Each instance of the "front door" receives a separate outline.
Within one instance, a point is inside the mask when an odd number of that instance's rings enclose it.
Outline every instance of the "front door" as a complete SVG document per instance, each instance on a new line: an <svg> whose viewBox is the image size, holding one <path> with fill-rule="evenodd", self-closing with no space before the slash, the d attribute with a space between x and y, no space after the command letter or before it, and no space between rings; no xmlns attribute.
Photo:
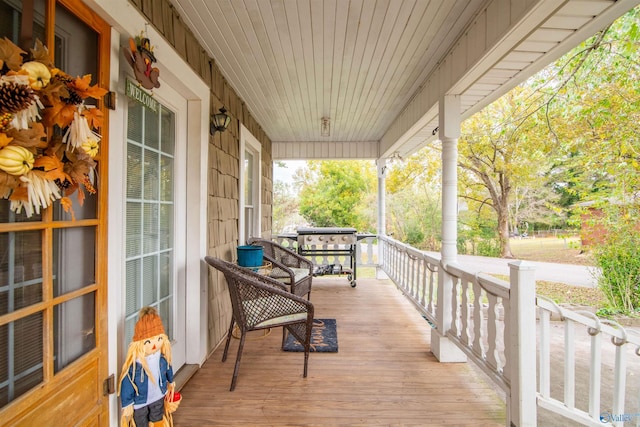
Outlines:
<svg viewBox="0 0 640 427"><path fill-rule="evenodd" d="M162 84L154 93L153 97L157 102L143 104L128 98L127 117L126 234L126 246L125 269L126 273L125 314L125 350L131 341L139 310L146 305L156 308L162 319L167 334L172 343L172 364L175 372L185 363L186 352L185 339L186 311L185 307L186 215L186 123L187 101L167 84Z"/></svg>
<svg viewBox="0 0 640 427"><path fill-rule="evenodd" d="M0 197L0 425L49 425L53 420L60 425L108 426L108 402L103 392L103 385L108 373L107 354L107 235L105 207L108 181L106 163L108 144L106 121L100 131L103 136L98 154L94 159L96 166L93 185L87 183L86 188L95 187L95 194L86 194L82 204L77 192L63 204L58 199L45 209L27 213L12 206L4 193ZM6 38L28 52L37 38L44 43L56 67L73 77L92 74L92 83L108 89L110 27L79 0L0 0L0 38ZM47 141L65 132L54 125L46 129ZM61 193L67 189L69 181L59 179L56 185ZM79 99L70 97L64 102L68 105L79 103ZM74 216L64 210L69 203L73 206ZM60 160L67 161L73 152L65 152ZM98 107L106 118L107 112L100 101Z"/></svg>

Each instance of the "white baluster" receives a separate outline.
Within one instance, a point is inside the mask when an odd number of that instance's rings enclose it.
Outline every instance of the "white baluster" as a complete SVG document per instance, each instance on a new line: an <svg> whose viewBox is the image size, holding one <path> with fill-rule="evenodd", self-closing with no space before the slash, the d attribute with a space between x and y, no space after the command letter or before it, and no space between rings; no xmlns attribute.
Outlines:
<svg viewBox="0 0 640 427"><path fill-rule="evenodd" d="M540 382L540 389L539 391L543 398L550 398L550 343L551 339L550 332L550 325L551 313L547 310L540 309L540 351L539 360Z"/></svg>
<svg viewBox="0 0 640 427"><path fill-rule="evenodd" d="M589 401L589 413L593 418L598 419L600 412L601 374L601 358L602 335L599 330L589 328L589 333L591 336L591 354L590 361L591 365L590 374ZM599 321L596 318L596 320L599 325Z"/></svg>
<svg viewBox="0 0 640 427"><path fill-rule="evenodd" d="M460 338L461 342L466 346L469 346L469 310L468 293L469 283L467 280L461 279L460 288L460 325L461 323Z"/></svg>
<svg viewBox="0 0 640 427"><path fill-rule="evenodd" d="M472 347L473 352L478 358L482 360L484 355L483 332L483 309L481 300L482 290L480 285L477 280L473 282L473 295L474 293L473 312L474 336Z"/></svg>
<svg viewBox="0 0 640 427"><path fill-rule="evenodd" d="M569 409L573 409L575 406L575 329L573 321L566 319L565 322L565 353L564 376L564 403Z"/></svg>
<svg viewBox="0 0 640 427"><path fill-rule="evenodd" d="M497 345L496 347L497 333L496 322L497 320L496 309L498 298L494 295L487 293L488 304L487 327L487 336L488 348L486 354L486 360L490 367L497 371L498 367L497 358Z"/></svg>

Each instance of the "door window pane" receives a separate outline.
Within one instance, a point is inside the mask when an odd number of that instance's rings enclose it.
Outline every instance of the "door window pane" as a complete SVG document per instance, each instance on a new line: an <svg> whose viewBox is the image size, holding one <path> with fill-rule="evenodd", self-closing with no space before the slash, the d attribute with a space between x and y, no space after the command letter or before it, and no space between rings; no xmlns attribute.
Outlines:
<svg viewBox="0 0 640 427"><path fill-rule="evenodd" d="M159 134L159 114L150 110L145 109L146 115L145 113L144 128L145 135L144 140L145 146L156 150L160 147Z"/></svg>
<svg viewBox="0 0 640 427"><path fill-rule="evenodd" d="M144 203L143 214L143 249L144 253L153 253L158 251L159 247L159 207L158 203L152 203Z"/></svg>
<svg viewBox="0 0 640 427"><path fill-rule="evenodd" d="M159 280L158 275L158 255L153 255L143 258L143 275L142 279L143 287L142 291L143 295L143 306L149 306L157 302Z"/></svg>
<svg viewBox="0 0 640 427"><path fill-rule="evenodd" d="M54 326L55 346L54 351L55 357L54 372L58 372L83 355L94 348L96 344L95 339L95 293L90 293L65 302L54 307Z"/></svg>
<svg viewBox="0 0 640 427"><path fill-rule="evenodd" d="M127 198L134 199L142 199L142 176L143 170L142 151L142 147L135 144L132 142L128 145L127 156L127 172L128 176L127 183Z"/></svg>
<svg viewBox="0 0 640 427"><path fill-rule="evenodd" d="M131 316L135 315L141 306L140 299L141 294L137 288L136 284L141 283L142 273L142 260L138 258L139 259L133 259L126 262L126 280L127 284L126 291L126 316Z"/></svg>
<svg viewBox="0 0 640 427"><path fill-rule="evenodd" d="M42 232L35 231L0 233L0 316L42 301Z"/></svg>
<svg viewBox="0 0 640 427"><path fill-rule="evenodd" d="M33 213L32 217L27 217L27 216L24 210L17 214L15 212L10 210L10 201L7 199L0 199L0 222L5 223L35 222L41 221L42 217L41 213Z"/></svg>
<svg viewBox="0 0 640 427"><path fill-rule="evenodd" d="M76 228L53 229L53 276L54 296L58 296L95 283L95 259L96 237L94 227L74 227Z"/></svg>
<svg viewBox="0 0 640 427"><path fill-rule="evenodd" d="M173 274L173 262L172 251L168 252L164 252L160 254L159 263L160 261L160 274L159 276L160 280L160 298L165 298L170 296L172 291L171 287Z"/></svg>
<svg viewBox="0 0 640 427"><path fill-rule="evenodd" d="M163 154L160 158L160 172L161 176L160 185L160 200L165 201L173 201L173 157L171 157Z"/></svg>
<svg viewBox="0 0 640 427"><path fill-rule="evenodd" d="M99 44L98 34L89 26L62 6L56 5L55 17L57 27L55 41L55 65L71 76L83 76L88 74L92 75L92 84L96 83L98 75L99 52L96 48ZM82 187L69 197L72 202L72 207L75 219L97 219L97 197L99 173L90 176L92 185L97 193L90 193ZM64 211L59 201L55 201L53 213L54 220L72 220L71 214ZM78 191L84 191L84 200L81 206L78 200ZM96 99L88 98L83 101L88 105L96 105ZM99 170L97 164L95 170Z"/></svg>
<svg viewBox="0 0 640 427"><path fill-rule="evenodd" d="M143 236L142 229L142 203L134 201L128 201L126 207L126 257L139 256L142 254L142 240Z"/></svg>
<svg viewBox="0 0 640 427"><path fill-rule="evenodd" d="M160 205L160 215L159 220L160 234L159 238L160 242L160 250L170 250L173 244L173 204L168 204L164 203Z"/></svg>
<svg viewBox="0 0 640 427"><path fill-rule="evenodd" d="M0 0L0 38L7 38L17 45L20 46L20 36L22 29L22 1L10 0ZM42 24L44 20L45 0L34 0L34 14L32 43L37 39L44 41L44 28Z"/></svg>
<svg viewBox="0 0 640 427"><path fill-rule="evenodd" d="M249 150L245 151L244 178L244 187L245 203L248 205L253 205L253 176L254 162L253 155Z"/></svg>
<svg viewBox="0 0 640 427"><path fill-rule="evenodd" d="M42 311L0 326L0 407L4 406L28 391L43 381L43 320Z"/></svg>
<svg viewBox="0 0 640 427"><path fill-rule="evenodd" d="M144 181L143 196L145 200L159 200L159 189L160 185L159 178L159 161L158 152L153 150L145 149L143 153L144 176L143 181Z"/></svg>

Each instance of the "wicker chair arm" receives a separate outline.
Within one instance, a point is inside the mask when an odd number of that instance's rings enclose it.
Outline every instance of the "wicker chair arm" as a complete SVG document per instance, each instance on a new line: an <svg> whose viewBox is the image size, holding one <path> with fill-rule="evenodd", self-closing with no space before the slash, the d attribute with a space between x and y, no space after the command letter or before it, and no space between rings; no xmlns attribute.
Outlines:
<svg viewBox="0 0 640 427"><path fill-rule="evenodd" d="M290 267L303 268L308 268L311 274L313 270L313 264L311 261L295 252L286 248L274 246L274 250L275 258L281 262L281 263Z"/></svg>
<svg viewBox="0 0 640 427"><path fill-rule="evenodd" d="M258 238L252 237L247 240L247 243L251 245L259 245L266 249L264 253L270 257L275 259L282 264L289 267L302 268L309 268L309 274L313 274L313 262L298 253L275 242L267 239Z"/></svg>
<svg viewBox="0 0 640 427"><path fill-rule="evenodd" d="M269 276L275 279L287 279L291 280L287 283L293 283L294 281L295 275L292 269L278 261L278 260L264 253L263 258L264 260L272 264L271 272Z"/></svg>

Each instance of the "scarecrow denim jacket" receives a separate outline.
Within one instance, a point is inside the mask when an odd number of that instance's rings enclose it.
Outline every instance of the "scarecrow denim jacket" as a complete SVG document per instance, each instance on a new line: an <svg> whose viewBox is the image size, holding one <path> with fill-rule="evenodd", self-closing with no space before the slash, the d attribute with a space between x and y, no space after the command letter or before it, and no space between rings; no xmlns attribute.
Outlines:
<svg viewBox="0 0 640 427"><path fill-rule="evenodd" d="M121 403L123 408L132 404L143 404L146 402L149 379L141 364L136 361L135 366L135 376L133 370L133 366L129 368L127 376L122 379L120 395L121 395ZM168 384L174 382L174 377L172 368L168 363L165 357L161 354L160 361L160 378L156 379L162 392L166 393Z"/></svg>

